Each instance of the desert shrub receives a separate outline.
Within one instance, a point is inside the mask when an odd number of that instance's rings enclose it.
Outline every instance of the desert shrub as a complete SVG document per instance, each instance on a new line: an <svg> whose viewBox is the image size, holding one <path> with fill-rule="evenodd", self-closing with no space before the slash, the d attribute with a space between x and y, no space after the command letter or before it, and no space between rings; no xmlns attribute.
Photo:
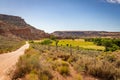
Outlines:
<svg viewBox="0 0 120 80"><path fill-rule="evenodd" d="M61 62L60 66L57 67L58 71L61 75L65 75L63 76L69 75L69 66L65 61L61 61Z"/></svg>
<svg viewBox="0 0 120 80"><path fill-rule="evenodd" d="M58 66L58 71L60 74L66 76L64 75L69 75L69 70L68 66L60 66L59 68Z"/></svg>
<svg viewBox="0 0 120 80"><path fill-rule="evenodd" d="M76 80L82 80L82 78L81 73L80 75L79 73L75 79Z"/></svg>
<svg viewBox="0 0 120 80"><path fill-rule="evenodd" d="M73 64L74 68L78 71L81 71L79 72L83 71L96 77L98 77L102 78L106 80L115 80L120 78L120 77L117 76L120 76L119 68L116 68L112 63L105 60L98 60L95 58L91 58L86 56L82 56L77 62Z"/></svg>
<svg viewBox="0 0 120 80"><path fill-rule="evenodd" d="M105 60L111 62L115 62L117 60L117 56L116 58L115 54L109 53L102 53L102 54L98 56L101 60Z"/></svg>
<svg viewBox="0 0 120 80"><path fill-rule="evenodd" d="M120 59L118 59L117 61L116 59L115 66L118 68L120 68Z"/></svg>
<svg viewBox="0 0 120 80"><path fill-rule="evenodd" d="M25 77L26 78L29 80L31 79L32 80L32 78L36 78L33 80L37 79L36 80L40 78L40 80L50 80L52 76L49 70L45 69L44 68L48 67L41 64L40 63L40 53L39 55L38 50L34 49L28 49L27 51L26 49L26 54L25 54L22 56L20 58L16 66L17 66L12 76L12 80L16 80L16 79ZM47 76L48 79L46 79Z"/></svg>
<svg viewBox="0 0 120 80"><path fill-rule="evenodd" d="M53 76L51 75L50 71L43 69L45 70L39 70L38 72L34 71L31 72L25 76L25 80L51 80Z"/></svg>
<svg viewBox="0 0 120 80"><path fill-rule="evenodd" d="M33 71L31 72L25 76L25 80L39 80L38 77L38 75Z"/></svg>
<svg viewBox="0 0 120 80"><path fill-rule="evenodd" d="M49 77L47 75L43 74L41 74L39 78L41 80L49 80Z"/></svg>
<svg viewBox="0 0 120 80"><path fill-rule="evenodd" d="M116 61L116 59L115 55L108 55L104 57L110 62L112 62Z"/></svg>
<svg viewBox="0 0 120 80"><path fill-rule="evenodd" d="M67 61L69 59L70 55L64 54L60 54L62 55L58 55L58 57L65 61Z"/></svg>
<svg viewBox="0 0 120 80"><path fill-rule="evenodd" d="M30 73L30 71L34 70L32 69L38 70L40 68L38 55L36 52L36 54L30 55L31 54L26 54L20 57L18 64L17 62L17 67L15 71L12 79L15 79L20 78L24 76L28 73Z"/></svg>
<svg viewBox="0 0 120 80"><path fill-rule="evenodd" d="M116 72L115 67L110 64L111 63L105 62L99 62L99 63L91 65L88 65L88 71L87 72L92 75L95 76L103 78L110 80L111 80L115 79L113 78L116 77ZM109 66L109 67L108 68L108 66Z"/></svg>
<svg viewBox="0 0 120 80"><path fill-rule="evenodd" d="M74 56L70 56L67 60L69 63L76 62L78 60L78 56L76 55L72 55Z"/></svg>
<svg viewBox="0 0 120 80"><path fill-rule="evenodd" d="M49 70L45 70L41 71L40 69L39 74L39 79L42 80L51 80L53 76L52 75Z"/></svg>
<svg viewBox="0 0 120 80"><path fill-rule="evenodd" d="M54 60L53 69L58 71L61 75L65 76L69 75L70 71L69 70L69 66L67 62L60 60L61 61L57 60L55 62Z"/></svg>

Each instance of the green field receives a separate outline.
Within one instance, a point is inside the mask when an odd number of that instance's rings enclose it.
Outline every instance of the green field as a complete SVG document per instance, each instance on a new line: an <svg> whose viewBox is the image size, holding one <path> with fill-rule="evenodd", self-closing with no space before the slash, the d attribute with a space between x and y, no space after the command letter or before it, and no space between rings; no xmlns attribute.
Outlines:
<svg viewBox="0 0 120 80"><path fill-rule="evenodd" d="M89 49L100 50L104 50L106 48L103 46L98 46L96 45L92 42L85 42L84 39L74 39L76 40L68 39L61 39L63 40L59 40L58 45L59 46L70 46L71 45L73 47L78 47L78 46L82 48ZM52 45L55 45L55 42L53 42Z"/></svg>

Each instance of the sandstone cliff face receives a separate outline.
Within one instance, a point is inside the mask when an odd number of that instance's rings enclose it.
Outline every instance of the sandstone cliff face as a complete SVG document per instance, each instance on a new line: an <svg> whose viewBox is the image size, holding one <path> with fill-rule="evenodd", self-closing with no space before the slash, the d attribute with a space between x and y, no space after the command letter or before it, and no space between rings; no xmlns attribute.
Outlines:
<svg viewBox="0 0 120 80"><path fill-rule="evenodd" d="M24 39L37 39L49 37L49 34L45 33L44 31L40 30L37 29L32 26L31 26L24 21L25 20L20 17L15 16L7 15L0 14L0 35L7 36L8 37L9 36L13 37L14 36Z"/></svg>
<svg viewBox="0 0 120 80"><path fill-rule="evenodd" d="M65 38L93 38L98 37L111 38L120 38L120 32L113 32L99 31L56 31L53 33L51 34L54 35L58 37Z"/></svg>

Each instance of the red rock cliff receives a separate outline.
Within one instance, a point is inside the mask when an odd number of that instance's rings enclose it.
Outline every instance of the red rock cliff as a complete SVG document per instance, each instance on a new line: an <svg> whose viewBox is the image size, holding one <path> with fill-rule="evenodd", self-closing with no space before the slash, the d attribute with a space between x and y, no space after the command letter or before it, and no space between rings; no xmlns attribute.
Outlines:
<svg viewBox="0 0 120 80"><path fill-rule="evenodd" d="M25 20L20 17L15 16L7 15L0 14L0 35L7 36L14 36L19 37L23 39L37 39L49 37L49 34L45 33L44 31L40 30L37 29L32 26L31 26L24 21Z"/></svg>

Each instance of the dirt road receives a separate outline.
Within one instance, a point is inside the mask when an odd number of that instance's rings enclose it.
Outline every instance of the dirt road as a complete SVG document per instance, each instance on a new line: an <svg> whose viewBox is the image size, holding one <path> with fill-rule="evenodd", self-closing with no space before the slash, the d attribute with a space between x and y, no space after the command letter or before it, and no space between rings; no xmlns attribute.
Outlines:
<svg viewBox="0 0 120 80"><path fill-rule="evenodd" d="M6 77L6 72L14 65L15 65L21 55L23 55L25 50L30 47L29 46L29 45L26 41L26 44L17 50L16 51L4 54L1 54L0 57L0 80L7 80L5 79Z"/></svg>

